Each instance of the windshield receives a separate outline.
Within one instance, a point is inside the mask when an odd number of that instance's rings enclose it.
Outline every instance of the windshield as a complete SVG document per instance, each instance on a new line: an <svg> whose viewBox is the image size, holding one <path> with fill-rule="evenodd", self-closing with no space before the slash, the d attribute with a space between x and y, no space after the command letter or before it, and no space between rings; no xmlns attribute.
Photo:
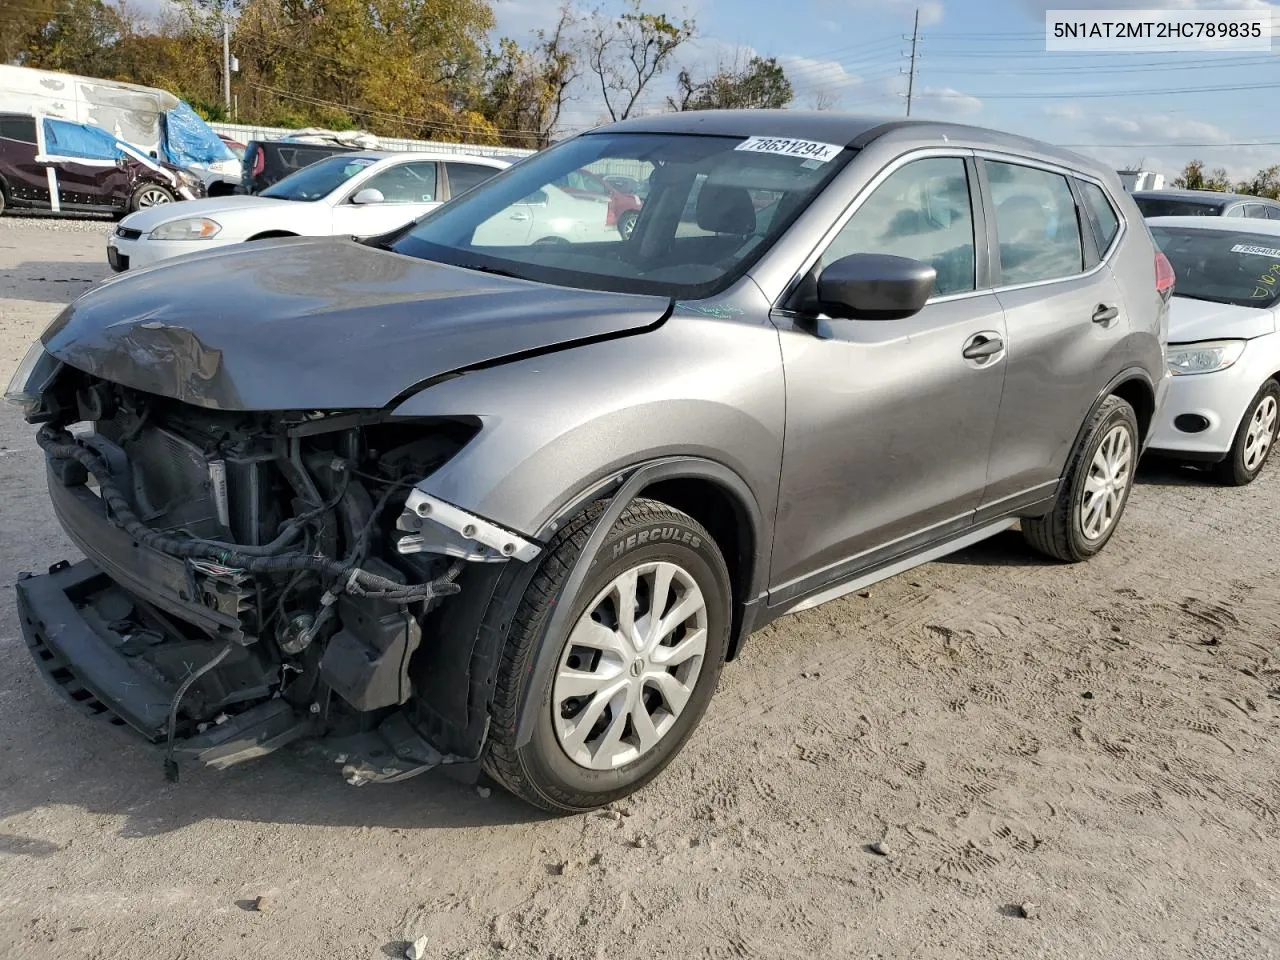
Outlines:
<svg viewBox="0 0 1280 960"><path fill-rule="evenodd" d="M1172 216L1220 216L1224 202L1166 198L1139 197L1134 196L1134 200L1144 218Z"/></svg>
<svg viewBox="0 0 1280 960"><path fill-rule="evenodd" d="M363 157L353 157L349 154L340 154L320 160L294 172L261 192L259 196L296 201L314 201L325 197L347 180L377 162L377 158Z"/></svg>
<svg viewBox="0 0 1280 960"><path fill-rule="evenodd" d="M412 256L539 281L591 289L654 294L689 299L708 296L728 286L750 266L776 239L850 157L850 150L836 145L760 137L744 138L639 133L583 135L529 158L413 224L389 244L392 250ZM648 186L644 198L610 187L608 178L626 177Z"/></svg>
<svg viewBox="0 0 1280 960"><path fill-rule="evenodd" d="M1174 296L1253 307L1266 308L1276 304L1280 292L1280 236L1234 231L1152 226L1151 231L1159 247L1172 264L1176 277Z"/></svg>

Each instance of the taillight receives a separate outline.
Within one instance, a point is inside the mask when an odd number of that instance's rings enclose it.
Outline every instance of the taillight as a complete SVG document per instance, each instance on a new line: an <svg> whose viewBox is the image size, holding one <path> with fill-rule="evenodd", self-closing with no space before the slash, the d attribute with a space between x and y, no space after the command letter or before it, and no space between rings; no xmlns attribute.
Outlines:
<svg viewBox="0 0 1280 960"><path fill-rule="evenodd" d="M1176 277L1171 263L1161 251L1157 250L1155 256L1156 289L1161 298L1167 302L1172 295L1175 284Z"/></svg>
<svg viewBox="0 0 1280 960"><path fill-rule="evenodd" d="M255 147L253 159L252 176L255 177L261 175L265 167L265 154L261 147Z"/></svg>

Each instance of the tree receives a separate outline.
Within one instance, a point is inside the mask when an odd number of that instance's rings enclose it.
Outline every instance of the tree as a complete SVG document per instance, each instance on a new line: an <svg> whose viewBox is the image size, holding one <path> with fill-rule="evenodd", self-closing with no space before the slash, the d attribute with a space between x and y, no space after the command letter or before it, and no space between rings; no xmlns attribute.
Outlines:
<svg viewBox="0 0 1280 960"><path fill-rule="evenodd" d="M492 121L505 141L516 145L540 148L548 145L557 126L571 86L582 74L571 37L579 19L574 8L567 2L561 9L558 21L552 29L535 31L536 42L530 50L523 49L514 41L504 37L500 42L498 52L490 54L484 112Z"/></svg>
<svg viewBox="0 0 1280 960"><path fill-rule="evenodd" d="M722 64L714 75L699 83L694 82L689 70L682 70L678 76L679 99L668 98L668 105L676 110L731 109L773 109L786 107L794 98L793 87L775 58L764 59L753 55L744 67Z"/></svg>
<svg viewBox="0 0 1280 960"><path fill-rule="evenodd" d="M6 0L0 11L0 25L4 28L6 48L13 42L9 37L21 37L19 57L24 65L93 76L100 75L110 64L110 52L124 30L124 22L117 8L96 0L56 0L44 7L28 7Z"/></svg>
<svg viewBox="0 0 1280 960"><path fill-rule="evenodd" d="M1258 172L1249 180L1241 181L1238 185L1235 192L1274 199L1280 199L1280 165L1273 165Z"/></svg>
<svg viewBox="0 0 1280 960"><path fill-rule="evenodd" d="M1203 162L1197 159L1188 162L1183 171L1173 182L1173 186L1184 189L1216 191L1217 192L1228 192L1232 191L1232 185L1224 169L1217 168L1206 178Z"/></svg>
<svg viewBox="0 0 1280 960"><path fill-rule="evenodd" d="M641 8L641 0L627 0L626 10L616 19L609 19L598 9L592 14L583 35L579 39L579 46L588 68L598 81L606 110L613 121L625 119L631 115L645 90L653 78L667 69L676 50L696 35L696 23L688 18L675 23L665 15L645 12Z"/></svg>

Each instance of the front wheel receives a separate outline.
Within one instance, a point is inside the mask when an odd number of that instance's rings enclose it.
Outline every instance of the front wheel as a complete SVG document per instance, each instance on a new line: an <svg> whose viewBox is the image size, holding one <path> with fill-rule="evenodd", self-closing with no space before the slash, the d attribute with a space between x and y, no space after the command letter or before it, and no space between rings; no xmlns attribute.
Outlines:
<svg viewBox="0 0 1280 960"><path fill-rule="evenodd" d="M629 239L634 231L639 215L637 211L631 210L623 213L618 221L618 230L623 240Z"/></svg>
<svg viewBox="0 0 1280 960"><path fill-rule="evenodd" d="M1047 515L1022 520L1023 535L1033 548L1051 558L1071 562L1084 560L1098 553L1113 535L1131 491L1139 452L1139 433L1135 412L1127 401L1113 395L1107 397L1092 414L1072 455L1054 507Z"/></svg>
<svg viewBox="0 0 1280 960"><path fill-rule="evenodd" d="M726 564L712 537L692 517L656 501L638 500L623 513L590 563L588 575L578 598L559 595L587 539L598 510L566 528L551 545L518 610L498 676L486 770L514 794L539 807L558 812L575 812L599 807L634 792L655 777L678 752L702 716L716 688L727 648L731 618L731 588ZM537 656L548 645L555 650L555 668L541 689L526 689ZM514 745L517 718L530 697L538 706L537 722L529 743ZM551 613L562 600L573 604L567 635L549 636L546 631Z"/></svg>
<svg viewBox="0 0 1280 960"><path fill-rule="evenodd" d="M129 210L133 212L159 205L174 202L175 198L174 194L166 188L157 184L145 183L135 189L130 199Z"/></svg>
<svg viewBox="0 0 1280 960"><path fill-rule="evenodd" d="M1226 485L1243 486L1253 481L1261 471L1267 460L1275 441L1280 418L1280 385L1273 379L1264 383L1249 405L1237 429L1231 450L1226 459L1214 466L1216 480Z"/></svg>

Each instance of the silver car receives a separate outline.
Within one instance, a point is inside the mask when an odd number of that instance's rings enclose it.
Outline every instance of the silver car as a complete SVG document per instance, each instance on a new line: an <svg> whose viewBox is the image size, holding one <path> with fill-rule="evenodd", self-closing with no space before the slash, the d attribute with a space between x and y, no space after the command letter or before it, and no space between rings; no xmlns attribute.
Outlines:
<svg viewBox="0 0 1280 960"><path fill-rule="evenodd" d="M1098 552L1115 532L1168 377L1163 352L1172 275L1114 173L1045 144L970 127L802 112L739 111L646 117L601 128L536 154L405 228L370 241L300 237L220 249L110 279L68 307L35 345L9 393L39 428L56 515L87 558L18 583L21 623L38 666L76 702L163 745L171 778L185 762L225 767L304 737L319 738L353 783L395 781L441 765L496 781L533 804L559 811L589 810L637 790L673 759L707 708L723 665L760 626L1020 525L1033 548L1054 560L1080 561ZM549 186L577 169L649 184L633 230L621 231L609 199L540 212Z"/></svg>

